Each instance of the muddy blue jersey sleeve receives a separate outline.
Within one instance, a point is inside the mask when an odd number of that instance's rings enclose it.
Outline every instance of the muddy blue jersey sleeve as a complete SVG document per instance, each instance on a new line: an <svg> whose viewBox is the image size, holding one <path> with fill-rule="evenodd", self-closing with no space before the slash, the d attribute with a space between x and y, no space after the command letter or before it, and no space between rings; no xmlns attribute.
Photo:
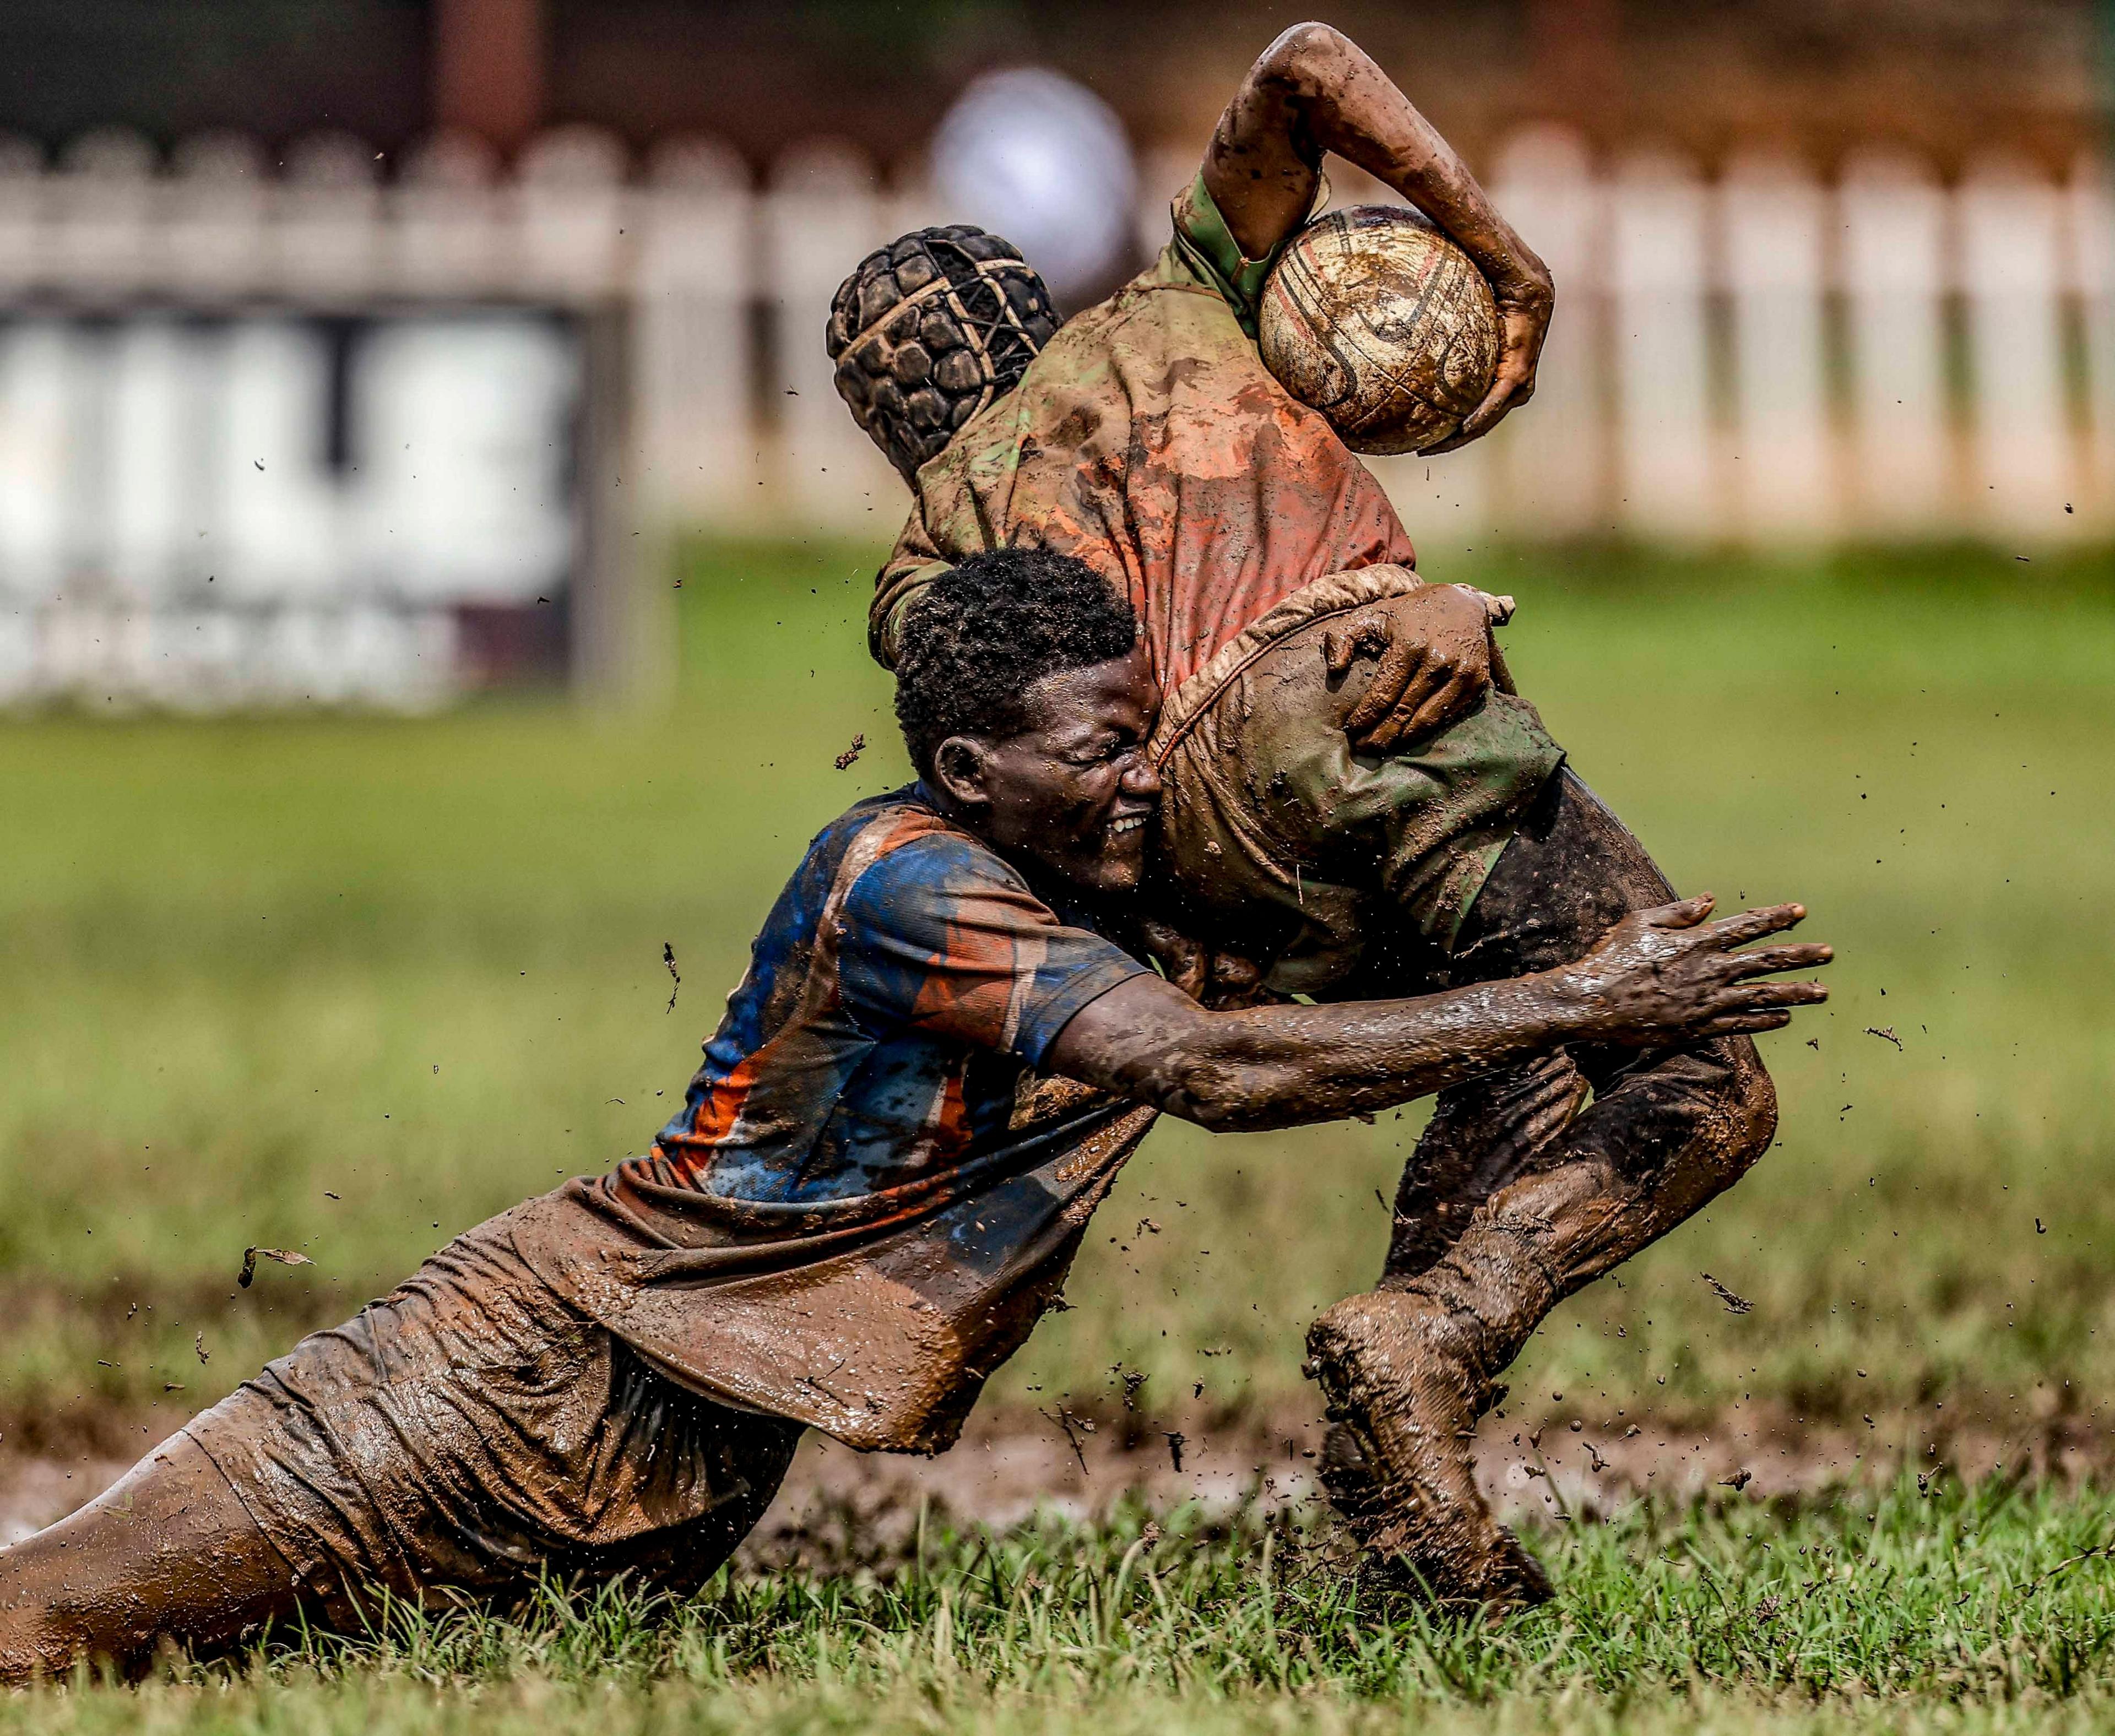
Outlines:
<svg viewBox="0 0 2115 1736"><path fill-rule="evenodd" d="M1067 925L995 855L960 834L933 833L893 850L865 869L850 889L842 907L837 958L845 1005L878 1036L906 1029L1005 1054L1036 1068L1064 1026L1087 1003L1149 967L1103 937L1085 928Z"/></svg>

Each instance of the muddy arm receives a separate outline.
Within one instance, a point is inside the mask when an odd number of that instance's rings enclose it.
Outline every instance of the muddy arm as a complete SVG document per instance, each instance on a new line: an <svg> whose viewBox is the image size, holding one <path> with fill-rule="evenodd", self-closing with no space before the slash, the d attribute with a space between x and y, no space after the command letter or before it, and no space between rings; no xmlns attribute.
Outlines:
<svg viewBox="0 0 2115 1736"><path fill-rule="evenodd" d="M1305 22L1286 31L1257 60L1222 117L1203 163L1204 184L1246 257L1259 260L1305 219L1317 191L1322 156L1331 150L1371 173L1428 216L1470 255L1492 284L1505 328L1503 351L1493 390L1443 450L1477 437L1533 393L1536 365L1553 303L1549 271L1497 210L1452 149L1368 55L1329 25Z"/></svg>
<svg viewBox="0 0 2115 1736"><path fill-rule="evenodd" d="M1708 896L1633 914L1577 963L1543 973L1411 999L1209 1012L1158 977L1135 976L1088 1004L1067 1024L1045 1059L1050 1070L1123 1094L1215 1131L1251 1131L1319 1122L1392 1107L1526 1054L1574 1042L1668 1044L1777 1027L1788 1022L1792 1008L1826 999L1819 984L1754 981L1759 976L1826 962L1826 946L1780 946L1740 953L1741 944L1791 927L1805 915L1799 906L1781 906L1707 924Z"/></svg>

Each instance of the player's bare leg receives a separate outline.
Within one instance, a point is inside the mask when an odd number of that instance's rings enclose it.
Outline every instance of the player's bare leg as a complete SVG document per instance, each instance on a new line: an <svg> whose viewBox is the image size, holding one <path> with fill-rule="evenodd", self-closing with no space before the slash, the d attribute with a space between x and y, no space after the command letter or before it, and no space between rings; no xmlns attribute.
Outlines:
<svg viewBox="0 0 2115 1736"><path fill-rule="evenodd" d="M145 1669L164 1645L200 1654L225 1650L296 1610L297 1595L293 1572L238 1501L223 1475L190 1437L180 1434L144 1459L113 1487L67 1518L0 1552L0 1680L11 1684L67 1674L79 1663L111 1666L128 1675Z"/></svg>

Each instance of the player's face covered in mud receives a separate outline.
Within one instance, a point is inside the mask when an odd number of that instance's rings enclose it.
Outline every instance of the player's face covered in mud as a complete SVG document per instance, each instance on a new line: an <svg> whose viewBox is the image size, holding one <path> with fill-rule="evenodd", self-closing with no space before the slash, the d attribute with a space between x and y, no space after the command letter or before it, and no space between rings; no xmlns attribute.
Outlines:
<svg viewBox="0 0 2115 1736"><path fill-rule="evenodd" d="M934 778L987 842L1017 866L1058 881L1077 893L1101 897L1134 891L1142 872L1148 829L1160 792L1160 777L1145 752L1161 696L1143 646L1125 657L1052 675L1035 682L1024 696L1028 727L1005 738L951 737L934 754Z"/></svg>

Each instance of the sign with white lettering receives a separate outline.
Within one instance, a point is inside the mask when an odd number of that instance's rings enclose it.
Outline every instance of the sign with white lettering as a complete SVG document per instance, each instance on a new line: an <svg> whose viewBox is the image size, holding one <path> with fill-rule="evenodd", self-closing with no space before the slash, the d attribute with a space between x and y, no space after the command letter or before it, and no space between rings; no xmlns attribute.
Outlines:
<svg viewBox="0 0 2115 1736"><path fill-rule="evenodd" d="M519 308L472 307L322 318L264 311L210 318L145 310L99 319L20 312L0 319L0 703L73 696L97 704L213 707L321 702L418 709L477 684L562 673L570 581L582 561L578 482L585 365L580 331L569 317Z"/></svg>

